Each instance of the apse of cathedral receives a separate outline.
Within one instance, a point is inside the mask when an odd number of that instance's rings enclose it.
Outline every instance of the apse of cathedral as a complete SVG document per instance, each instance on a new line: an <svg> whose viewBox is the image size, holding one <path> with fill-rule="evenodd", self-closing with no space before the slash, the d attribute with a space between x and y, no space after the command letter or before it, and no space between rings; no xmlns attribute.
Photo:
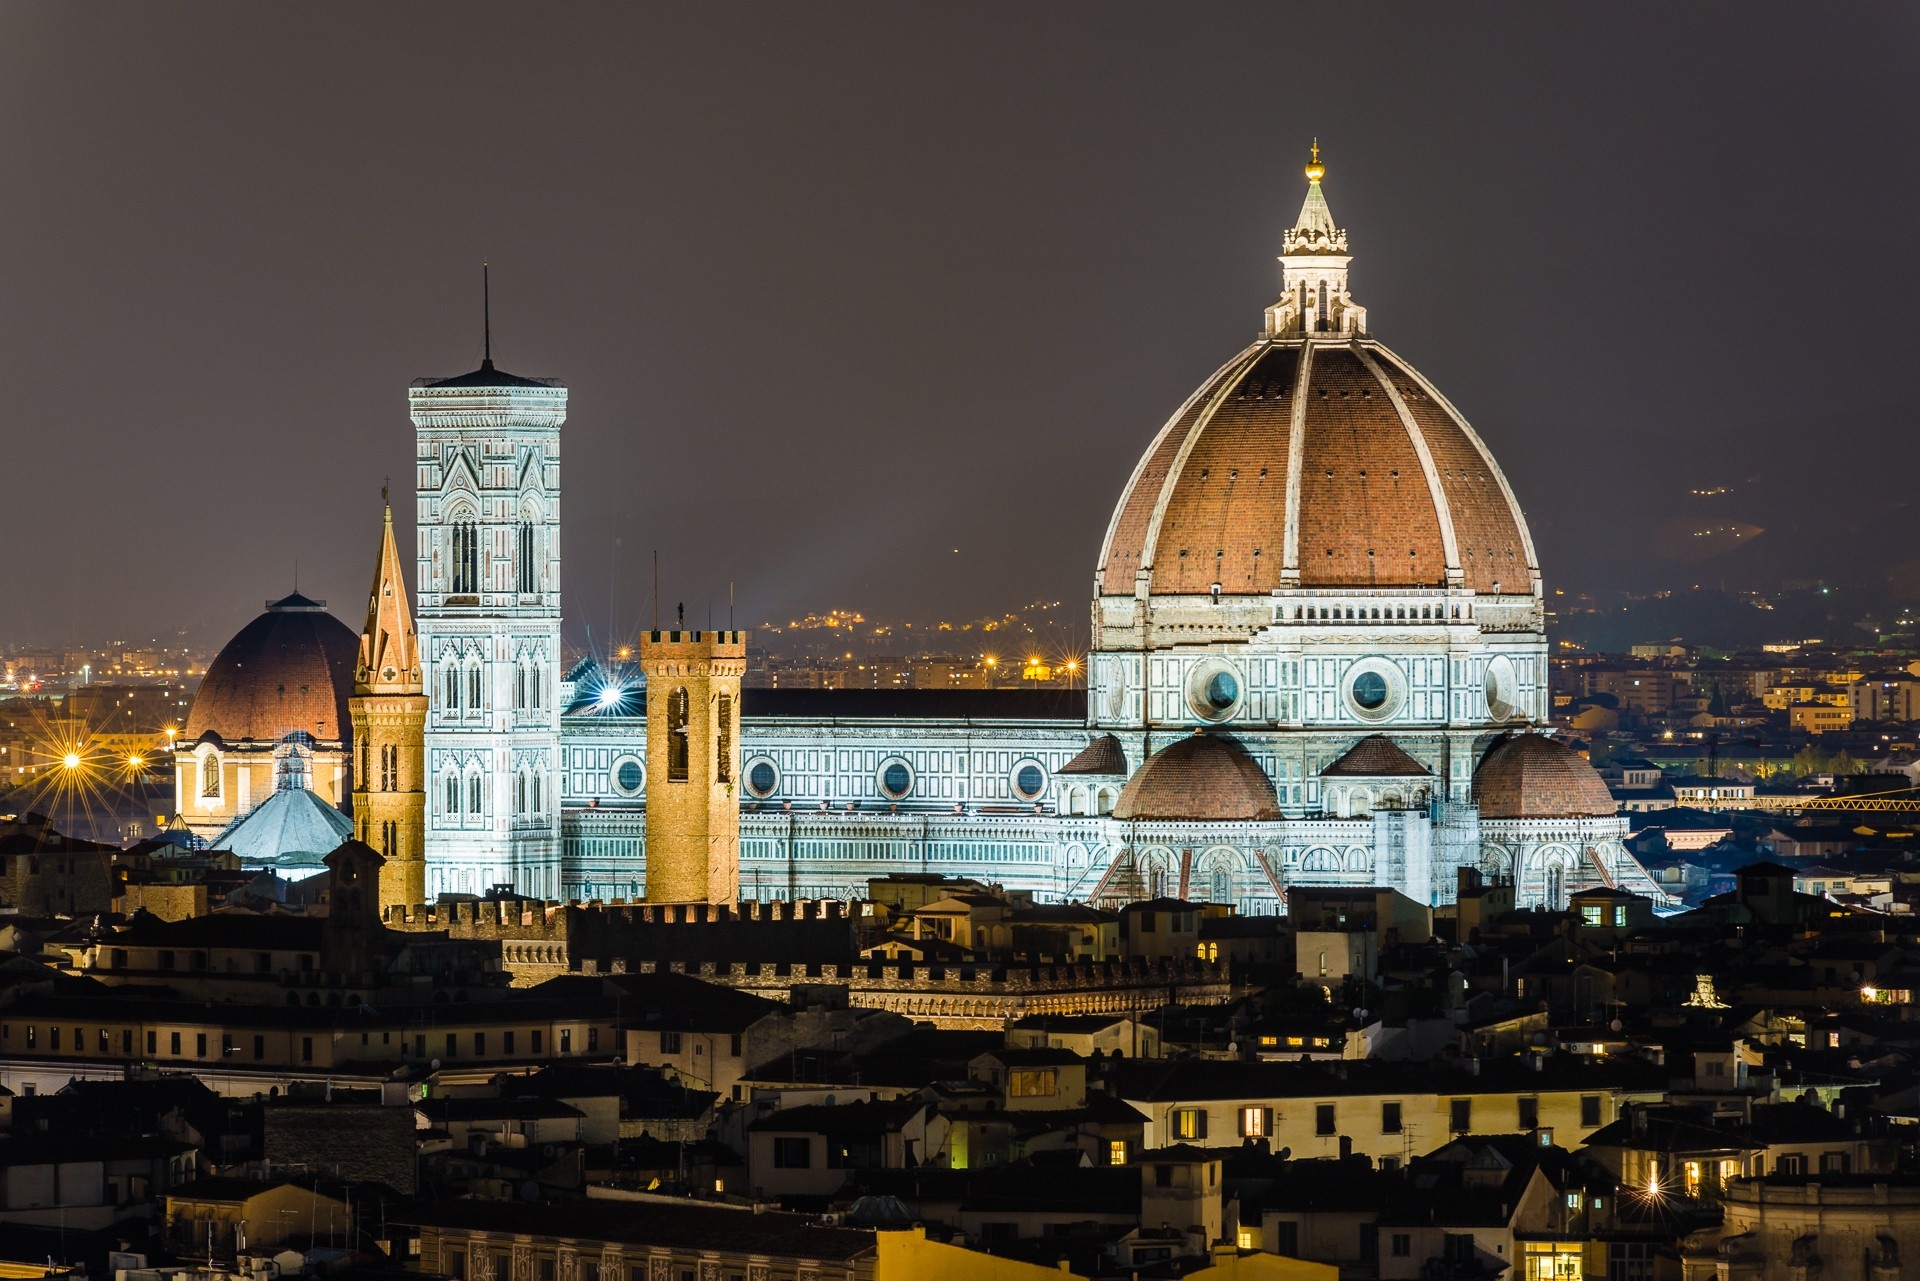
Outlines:
<svg viewBox="0 0 1920 1281"><path fill-rule="evenodd" d="M524 897L675 902L864 897L868 879L909 872L969 877L1048 900L1116 903L1163 896L1283 913L1291 886L1389 886L1424 904L1451 903L1465 873L1512 884L1518 905L1563 906L1571 892L1602 885L1669 901L1622 845L1628 826L1593 767L1547 735L1548 665L1541 570L1519 501L1483 441L1441 392L1375 335L1349 288L1350 242L1331 214L1316 148L1299 217L1282 233L1281 288L1255 340L1208 377L1148 441L1111 514L1095 568L1086 692L743 690L744 633L651 633L638 677L561 664L560 458L567 389L495 368L415 384L408 397L416 435L416 608L408 614L389 522L359 650L310 617L299 666L316 729L261 728L289 699L243 685L269 663L213 665L181 747L181 814L208 825L234 818L267 787L229 762L305 750L314 768L352 760L356 834L385 855L380 897L391 905L508 888ZM234 646L307 607L281 601L235 639Z"/></svg>

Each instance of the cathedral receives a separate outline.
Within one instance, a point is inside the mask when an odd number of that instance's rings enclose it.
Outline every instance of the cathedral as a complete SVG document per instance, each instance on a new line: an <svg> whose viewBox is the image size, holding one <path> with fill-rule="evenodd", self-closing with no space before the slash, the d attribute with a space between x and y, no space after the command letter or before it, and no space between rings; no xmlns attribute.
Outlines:
<svg viewBox="0 0 1920 1281"><path fill-rule="evenodd" d="M1571 892L1602 884L1669 901L1622 845L1628 827L1592 766L1541 731L1549 708L1542 574L1519 502L1484 443L1439 390L1375 337L1350 289L1348 235L1332 219L1316 149L1299 218L1282 234L1281 289L1256 338L1203 382L1145 446L1098 545L1086 692L742 690L743 633L652 633L638 675L561 664L560 450L568 390L495 368L415 384L408 396L416 443L416 594L410 611L389 516L359 649L319 624L264 656L253 623L215 660L177 753L182 818L206 826L243 815L252 791L207 793L245 758L347 761L355 833L386 854L382 901L407 904L507 887L526 897L665 901L863 897L868 878L906 872L972 877L1050 899L1110 903L1166 895L1284 913L1289 886L1389 886L1429 905L1452 902L1463 868L1513 883L1520 905L1563 906ZM261 704L289 666L329 674L338 715L307 679L316 729L228 719L225 703ZM649 805L655 830L702 853L648 869ZM311 763L277 773L278 786L311 786Z"/></svg>

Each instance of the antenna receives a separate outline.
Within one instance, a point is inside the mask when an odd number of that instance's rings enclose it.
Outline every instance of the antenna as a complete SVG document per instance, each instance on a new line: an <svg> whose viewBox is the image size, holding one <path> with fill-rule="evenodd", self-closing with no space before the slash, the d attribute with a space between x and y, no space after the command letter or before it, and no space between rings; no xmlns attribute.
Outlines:
<svg viewBox="0 0 1920 1281"><path fill-rule="evenodd" d="M652 618L652 630L657 633L659 629L659 569L658 552L656 548L652 553L653 563Z"/></svg>
<svg viewBox="0 0 1920 1281"><path fill-rule="evenodd" d="M728 618L730 631L735 628L735 619L734 615L735 597L734 583L731 579L729 582L729 598Z"/></svg>
<svg viewBox="0 0 1920 1281"><path fill-rule="evenodd" d="M490 264L483 259L483 368L492 369L490 354Z"/></svg>

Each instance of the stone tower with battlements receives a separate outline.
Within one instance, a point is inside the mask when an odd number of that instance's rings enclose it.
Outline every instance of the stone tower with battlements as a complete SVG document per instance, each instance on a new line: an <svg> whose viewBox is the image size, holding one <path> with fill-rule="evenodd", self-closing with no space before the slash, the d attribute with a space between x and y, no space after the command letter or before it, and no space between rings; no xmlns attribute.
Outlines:
<svg viewBox="0 0 1920 1281"><path fill-rule="evenodd" d="M647 685L646 869L645 900L664 903L733 903L739 896L739 738L740 692L746 665L747 634L743 631L656 631L643 634L639 654Z"/></svg>
<svg viewBox="0 0 1920 1281"><path fill-rule="evenodd" d="M349 707L355 756L353 764L353 808L356 837L381 854L378 895L380 906L414 904L425 900L425 834L424 737L428 708L418 645L389 506L385 515L382 544L358 652Z"/></svg>

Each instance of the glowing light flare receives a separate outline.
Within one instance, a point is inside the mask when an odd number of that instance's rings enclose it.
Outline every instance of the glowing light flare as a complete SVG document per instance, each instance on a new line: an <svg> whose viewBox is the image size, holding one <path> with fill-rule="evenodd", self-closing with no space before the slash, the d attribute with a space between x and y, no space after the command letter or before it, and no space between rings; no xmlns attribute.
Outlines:
<svg viewBox="0 0 1920 1281"><path fill-rule="evenodd" d="M601 687L596 696L595 700L598 707L604 710L616 707L624 701L626 692L622 686L610 683Z"/></svg>

